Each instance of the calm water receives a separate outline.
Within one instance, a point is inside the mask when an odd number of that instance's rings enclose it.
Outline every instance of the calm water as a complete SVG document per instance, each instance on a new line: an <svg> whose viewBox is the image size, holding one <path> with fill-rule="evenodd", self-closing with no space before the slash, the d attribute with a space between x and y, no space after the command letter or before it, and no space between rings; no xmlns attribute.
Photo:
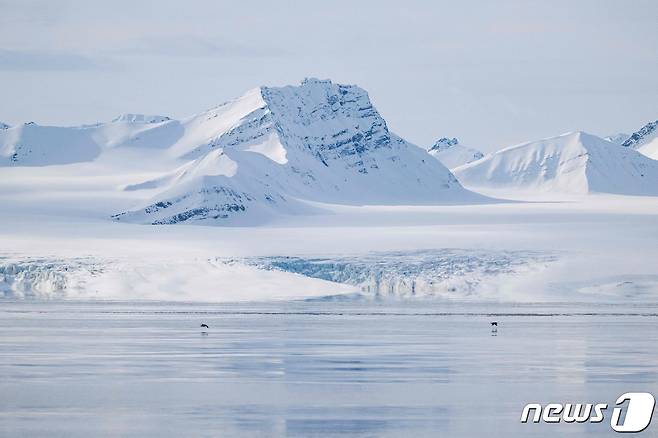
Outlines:
<svg viewBox="0 0 658 438"><path fill-rule="evenodd" d="M633 307L577 305L467 305L432 303L341 303L325 302L217 305L205 304L52 302L0 301L0 436L299 436L417 437L432 436L614 436L608 423L543 425L518 423L522 407L529 402L603 402L613 404L618 395L628 391L658 392L658 306ZM658 437L658 419L642 434ZM491 332L490 320L501 322L497 333ZM202 321L211 327L205 334L199 327Z"/></svg>

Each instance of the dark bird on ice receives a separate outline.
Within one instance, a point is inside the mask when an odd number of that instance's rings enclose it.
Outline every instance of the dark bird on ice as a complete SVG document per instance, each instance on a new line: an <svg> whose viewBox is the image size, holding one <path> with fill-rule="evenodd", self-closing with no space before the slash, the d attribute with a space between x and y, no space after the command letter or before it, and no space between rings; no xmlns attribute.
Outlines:
<svg viewBox="0 0 658 438"><path fill-rule="evenodd" d="M207 324L203 323L199 326L202 328L209 328L209 326Z"/></svg>
<svg viewBox="0 0 658 438"><path fill-rule="evenodd" d="M497 327L498 326L498 322L496 321L495 321L491 322L491 324L492 328L493 326Z"/></svg>

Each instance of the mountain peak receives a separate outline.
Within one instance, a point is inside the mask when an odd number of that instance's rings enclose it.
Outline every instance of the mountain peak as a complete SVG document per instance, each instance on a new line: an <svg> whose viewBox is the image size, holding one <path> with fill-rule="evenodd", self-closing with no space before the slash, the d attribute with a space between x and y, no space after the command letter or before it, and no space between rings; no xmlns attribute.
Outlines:
<svg viewBox="0 0 658 438"><path fill-rule="evenodd" d="M436 141L428 151L430 155L434 157L444 165L450 169L452 169L471 162L481 159L484 155L483 153L476 149L465 146L459 143L458 139L453 137L454 138L443 137Z"/></svg>
<svg viewBox="0 0 658 438"><path fill-rule="evenodd" d="M458 138L451 138L443 137L438 140L430 147L429 151L436 151L440 152L448 149L459 144Z"/></svg>
<svg viewBox="0 0 658 438"><path fill-rule="evenodd" d="M634 195L654 195L658 193L658 163L629 148L623 147L593 135L580 131L576 131L549 138L505 148L478 161L455 169L455 173L461 182L470 187L484 187L537 191L553 191L583 194L595 192Z"/></svg>
<svg viewBox="0 0 658 438"><path fill-rule="evenodd" d="M261 87L261 94L268 112L262 117L261 122L271 124L289 147L297 148L318 158L325 166L329 167L334 163L342 162L364 174L375 168L367 153L382 148L391 148L395 142L384 120L372 104L366 91L355 85L336 84L329 80L306 79L298 86L270 87Z"/></svg>

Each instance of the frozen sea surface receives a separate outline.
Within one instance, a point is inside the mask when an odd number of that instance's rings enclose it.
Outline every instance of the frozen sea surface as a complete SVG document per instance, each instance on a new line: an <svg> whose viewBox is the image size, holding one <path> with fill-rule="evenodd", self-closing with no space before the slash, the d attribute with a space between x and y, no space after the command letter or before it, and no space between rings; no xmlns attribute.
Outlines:
<svg viewBox="0 0 658 438"><path fill-rule="evenodd" d="M658 392L658 305L528 304L467 304L436 302L283 302L267 304L219 304L2 300L0 310L0 436L88 437L93 436L249 436L466 437L493 436L614 436L607 420L600 424L521 424L518 417L527 402L603 402L612 405L619 394L631 391ZM656 418L642 436L658 436L658 422ZM498 333L491 333L490 320L499 320ZM203 321L211 327L204 334L199 327Z"/></svg>

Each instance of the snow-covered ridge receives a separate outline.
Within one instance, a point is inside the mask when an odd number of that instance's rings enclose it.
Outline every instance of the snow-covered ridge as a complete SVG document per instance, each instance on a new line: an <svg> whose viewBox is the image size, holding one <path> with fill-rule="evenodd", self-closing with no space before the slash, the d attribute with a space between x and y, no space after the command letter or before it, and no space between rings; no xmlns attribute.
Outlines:
<svg viewBox="0 0 658 438"><path fill-rule="evenodd" d="M146 116L129 114L116 118L112 122L70 127L44 126L31 122L0 130L0 167L11 166L44 166L69 164L95 161L105 153L115 148L142 149L160 148L165 150L183 134L183 129L179 122L166 117L156 116Z"/></svg>
<svg viewBox="0 0 658 438"><path fill-rule="evenodd" d="M37 166L67 164L71 163L92 161L100 155L101 148L92 138L89 129L46 126L40 126L33 122L29 122L10 128L0 130L0 167L7 166Z"/></svg>
<svg viewBox="0 0 658 438"><path fill-rule="evenodd" d="M630 148L617 145L595 136L581 132L574 132L551 138L510 147L487 156L479 161L456 168L455 173L465 185L475 187L509 188L523 190L532 190L583 194L595 192L634 195L658 195L658 163Z"/></svg>
<svg viewBox="0 0 658 438"><path fill-rule="evenodd" d="M481 151L460 144L457 138L445 138L445 137L436 141L434 145L427 151L444 165L450 169L481 159L484 155Z"/></svg>

